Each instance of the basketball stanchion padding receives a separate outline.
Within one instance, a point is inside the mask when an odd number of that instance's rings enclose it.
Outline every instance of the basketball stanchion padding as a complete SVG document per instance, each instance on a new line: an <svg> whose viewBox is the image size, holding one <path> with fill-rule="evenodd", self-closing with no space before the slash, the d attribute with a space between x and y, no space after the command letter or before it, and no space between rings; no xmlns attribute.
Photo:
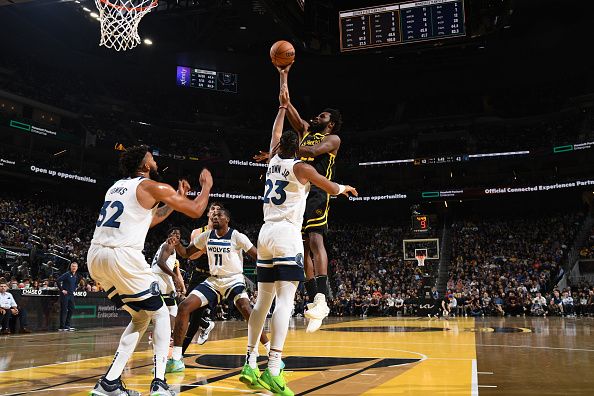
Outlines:
<svg viewBox="0 0 594 396"><path fill-rule="evenodd" d="M101 37L99 45L119 51L123 51L131 49L142 43L138 33L138 27L141 19L149 12L158 5L158 0L94 0L99 11L99 16L101 27Z"/></svg>

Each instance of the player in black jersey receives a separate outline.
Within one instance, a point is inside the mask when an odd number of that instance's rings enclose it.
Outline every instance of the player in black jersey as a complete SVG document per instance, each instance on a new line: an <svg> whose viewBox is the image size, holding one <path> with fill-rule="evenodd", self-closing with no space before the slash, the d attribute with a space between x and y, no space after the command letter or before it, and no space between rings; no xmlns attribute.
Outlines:
<svg viewBox="0 0 594 396"><path fill-rule="evenodd" d="M208 305L192 312L188 329L182 344L182 353L185 353L199 329L201 330L198 340L198 344L203 345L208 338L209 334L215 326L214 322L207 319L209 310ZM204 250L190 257L189 263L191 270L188 290L192 290L210 276L208 260ZM212 230L211 215L216 211L224 207L221 203L214 201L209 204L208 211L208 223L206 226L193 230L191 236L190 240L194 240L194 237L211 228Z"/></svg>
<svg viewBox="0 0 594 396"><path fill-rule="evenodd" d="M328 258L324 243L324 235L328 228L328 219L330 195L312 184L307 200L303 227L305 266L306 278L305 287L311 303L305 316L310 319L307 331L312 332L318 330L329 311L326 301L328 295L328 281L327 276ZM289 100L286 113L292 128L299 134L300 146L298 153L301 160L313 166L317 172L330 180L335 180L335 160L340 146L341 140L337 134L340 130L342 125L342 119L340 111L328 108L324 110L317 116L308 122L301 118L298 112ZM277 67L280 75L280 87L288 83L288 75L291 65L284 68ZM268 158L268 153L262 152L253 158L260 161Z"/></svg>

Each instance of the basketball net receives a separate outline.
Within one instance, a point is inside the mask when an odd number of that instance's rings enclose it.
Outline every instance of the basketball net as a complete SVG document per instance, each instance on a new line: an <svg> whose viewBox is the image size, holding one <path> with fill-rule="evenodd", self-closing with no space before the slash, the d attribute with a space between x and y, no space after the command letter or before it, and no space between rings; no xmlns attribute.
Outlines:
<svg viewBox="0 0 594 396"><path fill-rule="evenodd" d="M424 266L424 264L426 257L425 255L419 254L420 255L416 255L415 257L418 263L418 266Z"/></svg>
<svg viewBox="0 0 594 396"><path fill-rule="evenodd" d="M132 49L142 42L138 34L138 27L141 19L149 12L158 5L158 0L94 0L99 12L99 17L101 25L101 33L100 46L115 49L116 51Z"/></svg>

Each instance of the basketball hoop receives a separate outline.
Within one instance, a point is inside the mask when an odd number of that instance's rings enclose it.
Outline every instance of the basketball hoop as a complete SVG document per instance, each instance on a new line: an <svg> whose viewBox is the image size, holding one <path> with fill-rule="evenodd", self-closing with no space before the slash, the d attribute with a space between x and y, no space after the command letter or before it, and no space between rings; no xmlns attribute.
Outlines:
<svg viewBox="0 0 594 396"><path fill-rule="evenodd" d="M141 19L149 12L158 5L158 0L94 0L99 12L99 17L101 25L101 37L99 45L114 49L117 51L132 49L142 42L138 34L138 27Z"/></svg>
<svg viewBox="0 0 594 396"><path fill-rule="evenodd" d="M418 265L419 267L424 266L425 258L426 260L426 255L421 254L417 254L416 256L415 254L416 261L417 259Z"/></svg>

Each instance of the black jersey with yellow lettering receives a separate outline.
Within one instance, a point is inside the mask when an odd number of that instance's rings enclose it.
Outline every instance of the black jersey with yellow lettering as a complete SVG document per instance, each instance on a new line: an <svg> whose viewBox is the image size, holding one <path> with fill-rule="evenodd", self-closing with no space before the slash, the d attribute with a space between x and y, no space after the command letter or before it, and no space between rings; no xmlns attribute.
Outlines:
<svg viewBox="0 0 594 396"><path fill-rule="evenodd" d="M301 161L305 162L313 166L319 174L324 175L328 180L333 180L335 175L335 155L331 153L327 153L314 157L300 157ZM321 133L311 133L307 132L301 140L300 146L313 146L321 142L326 135Z"/></svg>
<svg viewBox="0 0 594 396"><path fill-rule="evenodd" d="M305 235L310 232L314 232L322 234L326 232L328 228L328 219L330 195L321 189L312 185L309 193L307 199L302 231ZM302 157L301 160L313 166L317 172L330 180L334 179L335 175L335 155L330 153L326 153L315 157ZM307 133L302 139L301 146L312 146L321 142L326 135L319 133Z"/></svg>
<svg viewBox="0 0 594 396"><path fill-rule="evenodd" d="M194 288L205 280L210 276L209 266L207 254L204 254L195 260L188 260L190 274L189 281L188 280L190 290ZM203 233L203 232L208 230L208 226L204 226L199 229L199 234Z"/></svg>

